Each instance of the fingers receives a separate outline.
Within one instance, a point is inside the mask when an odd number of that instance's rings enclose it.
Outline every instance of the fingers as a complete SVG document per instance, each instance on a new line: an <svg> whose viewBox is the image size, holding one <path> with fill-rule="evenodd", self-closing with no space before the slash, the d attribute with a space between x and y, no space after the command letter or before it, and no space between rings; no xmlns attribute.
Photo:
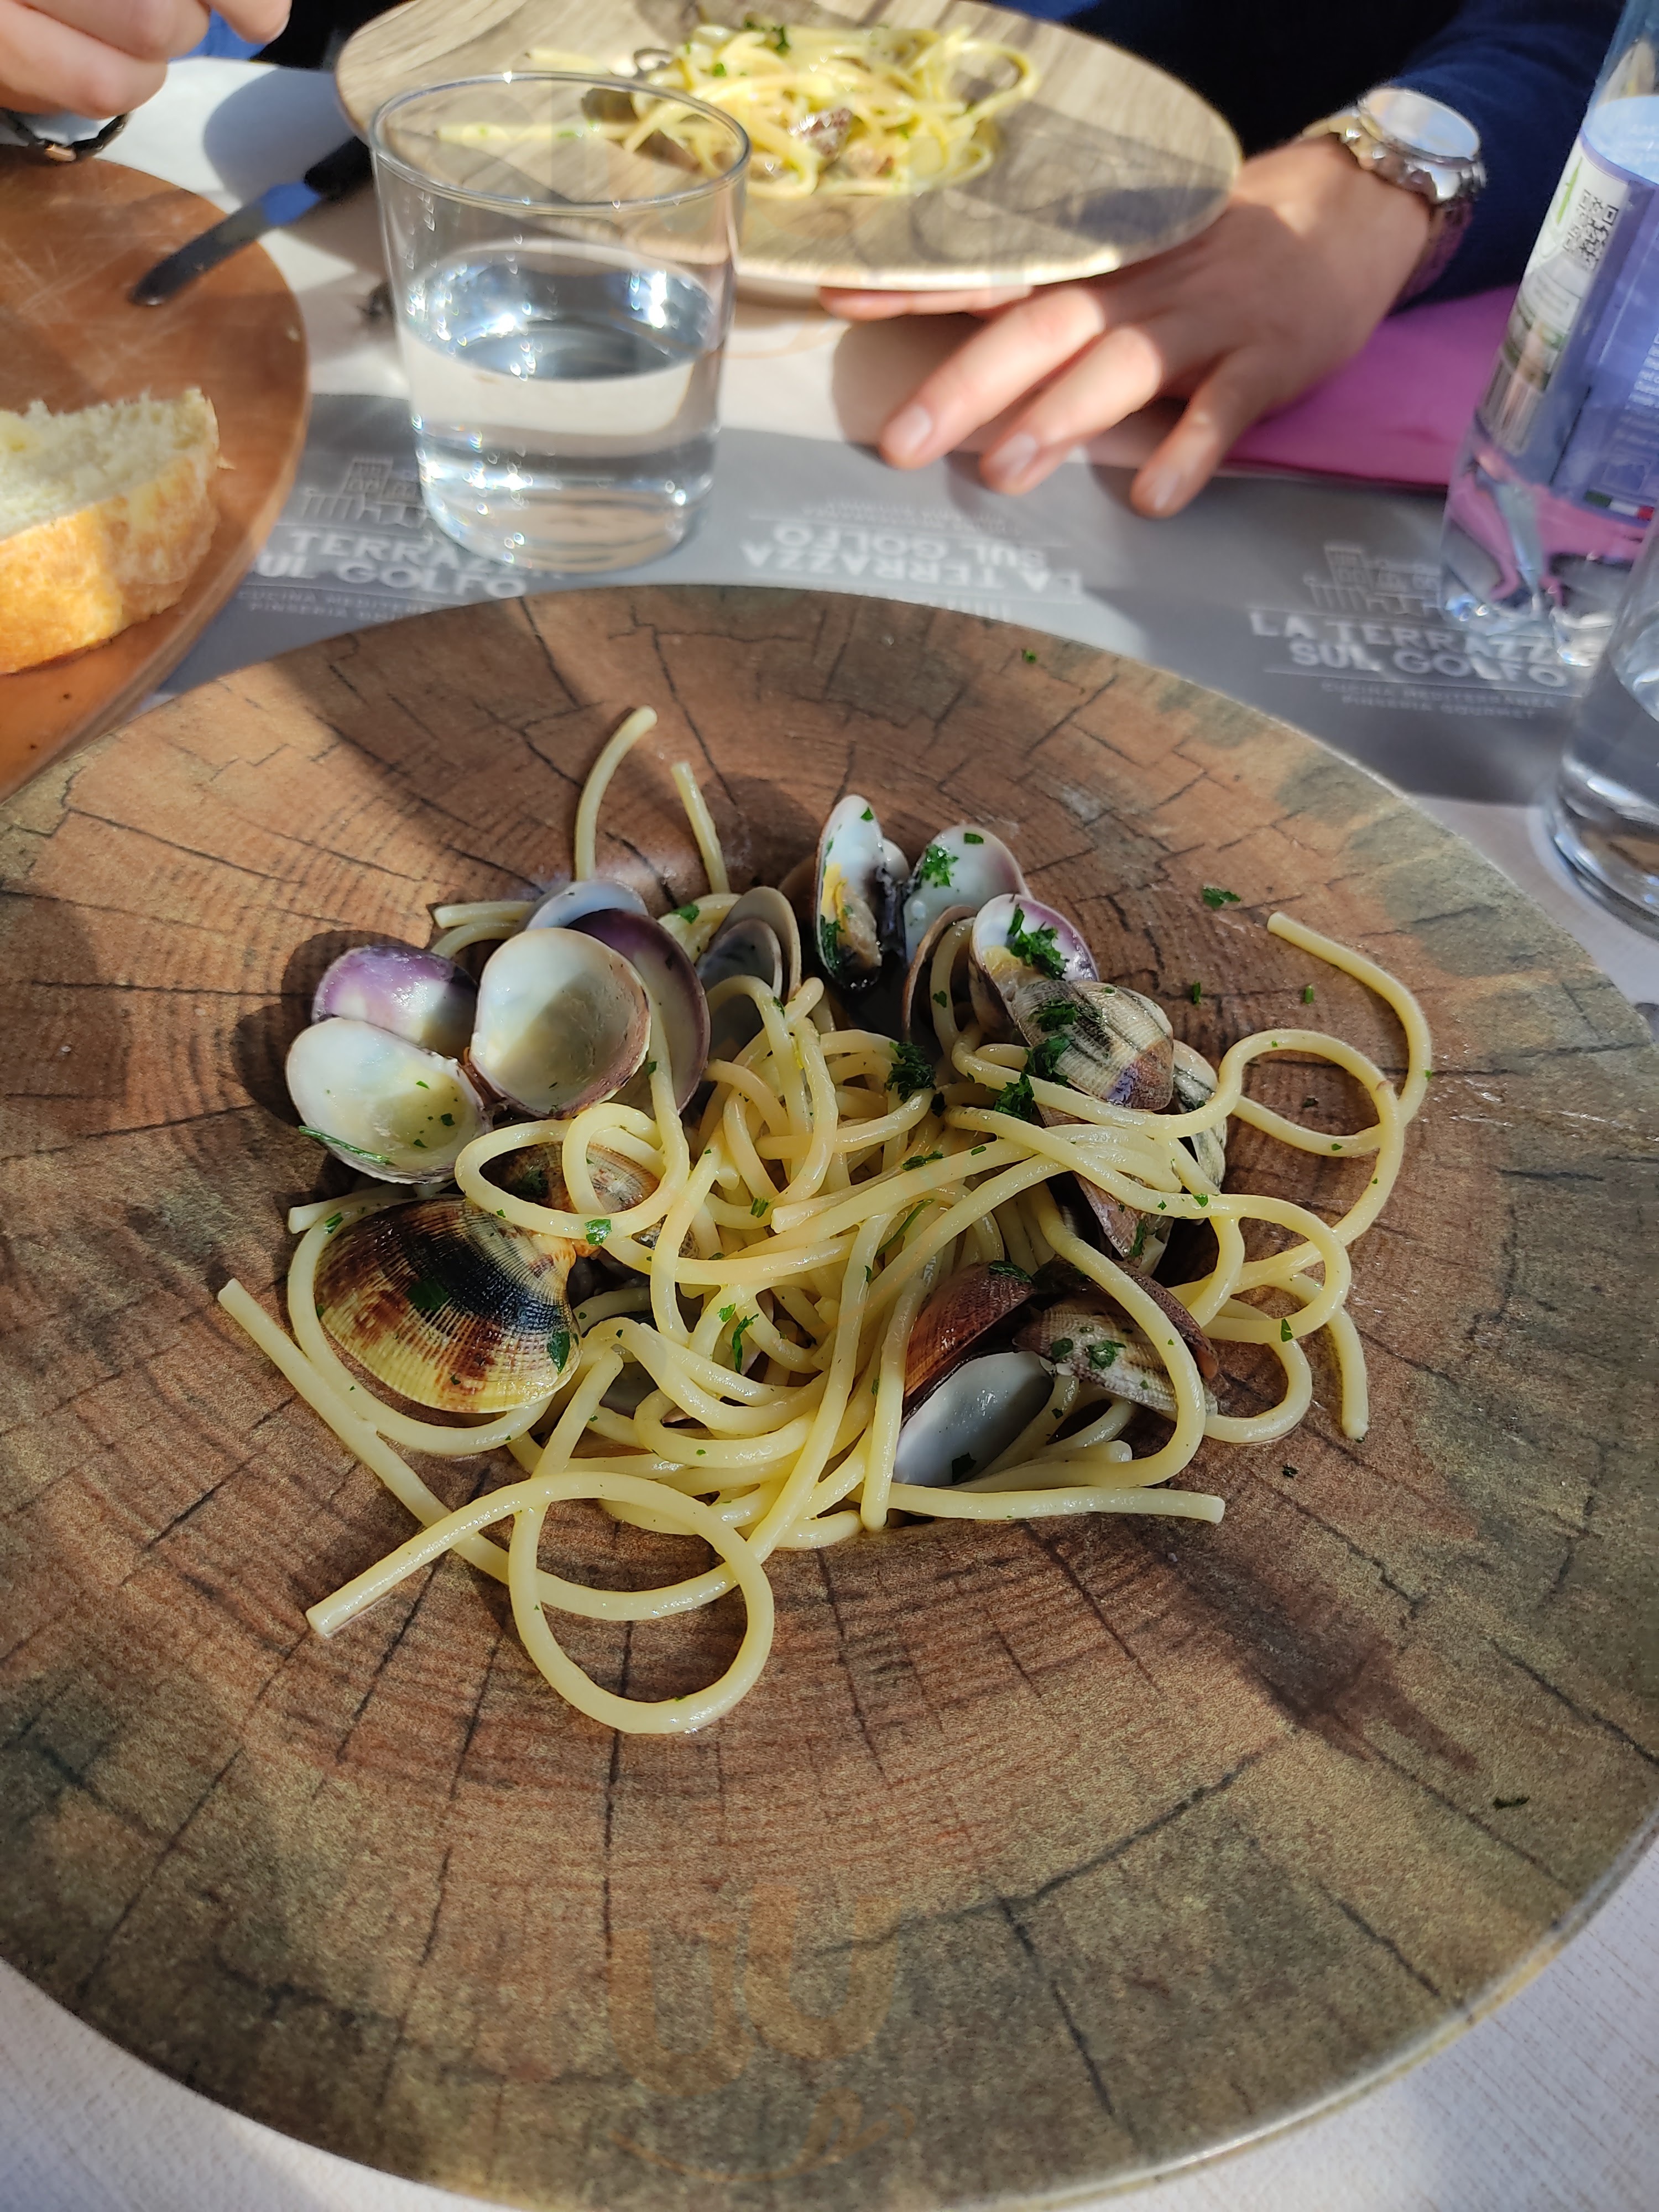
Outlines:
<svg viewBox="0 0 1659 2212"><path fill-rule="evenodd" d="M1016 495L1033 488L1055 469L1075 446L1114 426L1159 395L1170 375L1184 365L1176 332L1164 325L1115 329L1088 348L1022 412L1006 434L986 453L981 466L984 480L994 489Z"/></svg>
<svg viewBox="0 0 1659 2212"><path fill-rule="evenodd" d="M191 51L207 33L209 8L197 0L30 0L37 13L142 64L161 64Z"/></svg>
<svg viewBox="0 0 1659 2212"><path fill-rule="evenodd" d="M232 29L244 38L264 46L273 41L285 27L290 13L289 0L221 0L219 11Z"/></svg>
<svg viewBox="0 0 1659 2212"><path fill-rule="evenodd" d="M1107 309L1100 294L1082 284L1046 288L981 330L921 385L909 403L888 422L879 447L888 462L901 467L921 466L949 450L1064 364L1104 330Z"/></svg>
<svg viewBox="0 0 1659 2212"><path fill-rule="evenodd" d="M1131 489L1131 503L1139 514L1162 519L1181 511L1208 481L1237 438L1268 407L1282 397L1268 361L1249 349L1227 357L1198 386L1179 422L1137 475Z"/></svg>
<svg viewBox="0 0 1659 2212"><path fill-rule="evenodd" d="M823 288L818 297L826 312L847 320L881 320L909 314L981 313L1030 297L1032 288L1028 285L945 292L888 292Z"/></svg>
<svg viewBox="0 0 1659 2212"><path fill-rule="evenodd" d="M123 113L142 104L161 88L166 76L166 58L140 59L17 0L0 0L0 88L3 88L3 104L24 112L67 112L96 119Z"/></svg>

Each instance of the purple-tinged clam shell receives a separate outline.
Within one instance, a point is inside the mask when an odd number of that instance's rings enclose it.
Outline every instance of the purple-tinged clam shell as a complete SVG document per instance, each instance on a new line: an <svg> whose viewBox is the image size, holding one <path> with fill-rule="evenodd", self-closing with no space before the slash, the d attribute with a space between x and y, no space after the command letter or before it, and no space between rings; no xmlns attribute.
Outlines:
<svg viewBox="0 0 1659 2212"><path fill-rule="evenodd" d="M393 943L356 946L339 956L327 967L313 996L312 1021L343 1017L366 1022L427 1049L457 1060L465 1050L474 1023L477 988L472 978L455 963L436 953Z"/></svg>
<svg viewBox="0 0 1659 2212"><path fill-rule="evenodd" d="M618 908L591 911L571 926L607 946L629 963L645 984L660 1010L677 1108L684 1109L699 1085L709 1054L710 1015L702 985L685 951L654 920Z"/></svg>

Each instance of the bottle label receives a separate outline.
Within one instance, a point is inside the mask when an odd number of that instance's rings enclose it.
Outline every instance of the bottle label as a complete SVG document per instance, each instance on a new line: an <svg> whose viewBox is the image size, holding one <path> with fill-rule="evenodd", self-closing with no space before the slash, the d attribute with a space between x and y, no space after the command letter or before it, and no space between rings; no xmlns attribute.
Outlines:
<svg viewBox="0 0 1659 2212"><path fill-rule="evenodd" d="M1492 437L1513 453L1522 446L1612 240L1631 187L1628 179L1607 168L1597 160L1580 134L1522 279L1489 386L1478 412Z"/></svg>

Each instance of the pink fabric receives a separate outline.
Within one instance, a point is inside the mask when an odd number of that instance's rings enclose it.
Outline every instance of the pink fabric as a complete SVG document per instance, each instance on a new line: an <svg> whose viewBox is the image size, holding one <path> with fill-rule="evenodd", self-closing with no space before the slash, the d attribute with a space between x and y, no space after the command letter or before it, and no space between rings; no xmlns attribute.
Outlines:
<svg viewBox="0 0 1659 2212"><path fill-rule="evenodd" d="M1361 353L1297 402L1255 424L1231 451L1231 464L1444 488L1471 411L1485 388L1514 295L1507 289L1415 308L1383 321Z"/></svg>

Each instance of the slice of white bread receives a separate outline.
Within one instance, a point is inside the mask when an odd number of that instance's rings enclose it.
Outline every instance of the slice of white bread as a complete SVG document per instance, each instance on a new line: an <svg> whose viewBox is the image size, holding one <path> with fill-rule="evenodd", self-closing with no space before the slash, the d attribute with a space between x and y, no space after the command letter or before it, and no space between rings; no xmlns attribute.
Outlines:
<svg viewBox="0 0 1659 2212"><path fill-rule="evenodd" d="M177 601L212 538L217 519L213 489L218 462L218 430L212 405L193 388L176 398L124 400L54 416L38 400L23 414L0 410L0 675L94 647Z"/></svg>

